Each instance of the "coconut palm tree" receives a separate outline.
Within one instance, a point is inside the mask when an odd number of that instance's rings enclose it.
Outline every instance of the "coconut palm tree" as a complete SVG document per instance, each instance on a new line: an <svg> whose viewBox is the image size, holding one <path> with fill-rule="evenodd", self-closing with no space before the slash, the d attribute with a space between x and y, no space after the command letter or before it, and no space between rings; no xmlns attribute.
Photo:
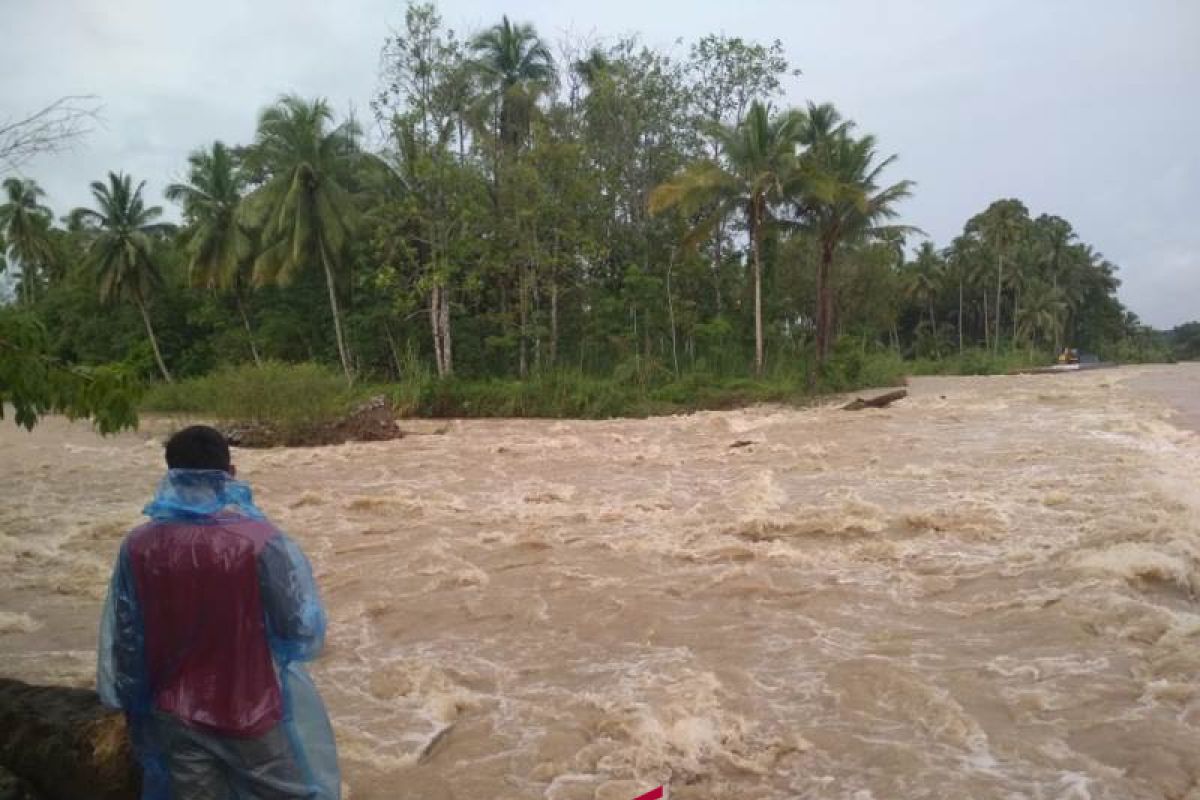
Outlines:
<svg viewBox="0 0 1200 800"><path fill-rule="evenodd" d="M971 219L966 226L967 231L978 231L996 259L995 330L992 343L994 352L998 352L1000 339L1002 308L1002 296L1004 281L1004 265L1020 238L1025 226L1028 222L1028 211L1022 202L1013 199L995 201L982 213Z"/></svg>
<svg viewBox="0 0 1200 800"><path fill-rule="evenodd" d="M713 134L720 141L724 164L708 159L695 162L674 178L654 189L649 202L651 213L678 206L690 213L703 212L699 221L685 237L684 244L693 247L708 236L721 219L738 211L744 216L749 233L755 302L755 372L762 376L764 357L762 302L762 244L764 231L772 219L772 206L784 200L784 188L792 178L797 166L797 139L803 119L799 112L789 111L772 116L765 104L755 101L739 126L714 125Z"/></svg>
<svg viewBox="0 0 1200 800"><path fill-rule="evenodd" d="M1048 343L1056 343L1061 335L1066 306L1060 289L1044 282L1030 284L1026 290L1024 303L1019 310L1018 336L1027 343L1031 351L1038 340Z"/></svg>
<svg viewBox="0 0 1200 800"><path fill-rule="evenodd" d="M549 49L530 24L512 24L506 15L501 22L481 32L472 39L469 46L473 56L467 64L484 92L481 99L491 107L495 116L496 134L503 150L514 153L528 136L533 112L537 99L553 86L556 75L554 60Z"/></svg>
<svg viewBox="0 0 1200 800"><path fill-rule="evenodd" d="M38 201L46 194L32 179L7 178L3 184L6 200L0 207L0 232L4 235L9 260L19 265L21 269L21 293L23 302L31 303L39 278L39 271L48 269L53 258L53 245L51 231L52 214L49 208Z"/></svg>
<svg viewBox="0 0 1200 800"><path fill-rule="evenodd" d="M165 190L167 198L181 204L189 227L186 233L186 247L189 257L188 271L190 280L195 287L228 291L233 297L245 328L252 356L257 365L261 363L243 300L252 255L250 238L238 219L242 192L245 180L229 148L218 140L207 150L197 150L189 156L189 173L187 183L171 183Z"/></svg>
<svg viewBox="0 0 1200 800"><path fill-rule="evenodd" d="M908 297L926 308L928 312L929 329L933 337L935 357L940 358L940 346L938 342L938 330L934 305L937 298L940 293L945 266L941 257L930 241L924 241L918 249L916 259L906 271L907 279L905 289Z"/></svg>
<svg viewBox="0 0 1200 800"><path fill-rule="evenodd" d="M1066 257L1068 249L1076 235L1068 221L1057 216L1042 214L1034 222L1040 258L1045 271L1049 273L1051 284L1054 288L1060 288L1060 282L1069 285L1069 264ZM1071 304L1070 299L1065 293L1063 298L1069 314ZM1053 345L1056 353L1061 349L1061 344L1057 336Z"/></svg>
<svg viewBox="0 0 1200 800"><path fill-rule="evenodd" d="M147 303L153 293L162 287L163 281L154 253L155 240L172 229L170 225L155 222L161 215L162 207L145 205L142 194L146 182L140 182L134 187L131 177L125 174L109 172L107 184L97 181L91 183L91 189L96 205L95 209L80 208L72 212L73 224L88 226L92 232L87 250L89 260L96 274L101 302L112 302L123 300L133 303L141 314L160 371L166 381L171 383L172 377L164 361L147 309Z"/></svg>
<svg viewBox="0 0 1200 800"><path fill-rule="evenodd" d="M977 238L969 236L957 236L945 251L943 257L946 264L947 278L952 279L957 285L957 328L958 350L961 355L964 349L964 340L965 310L964 303L965 289L974 279L979 258L979 243Z"/></svg>
<svg viewBox="0 0 1200 800"><path fill-rule="evenodd" d="M897 159L895 155L879 160L874 136L853 138L846 124L831 127L831 132L810 139L812 143L801 160L800 179L789 193L794 199L802 228L807 229L818 243L820 256L817 275L817 299L816 330L818 365L824 362L830 350L833 325L833 291L831 281L832 264L839 248L844 244L866 237L877 237L896 232L919 232L915 227L882 224L898 215L897 203L911 194L913 182L906 180L884 187L879 186L880 174ZM813 129L813 109L809 109L807 128ZM821 115L828 116L829 110L821 105ZM826 120L822 124L826 129L834 123Z"/></svg>
<svg viewBox="0 0 1200 800"><path fill-rule="evenodd" d="M243 217L249 226L260 231L262 248L254 262L254 281L260 285L273 283L286 284L305 269L320 268L325 276L339 357L348 381L351 377L350 355L344 334L337 287L345 267L345 249L358 218L350 195L343 183L354 162L362 157L356 145L358 126L350 120L333 127L333 114L326 100L308 101L290 94L260 113L255 143L247 155L248 166L267 175L265 182L242 203Z"/></svg>

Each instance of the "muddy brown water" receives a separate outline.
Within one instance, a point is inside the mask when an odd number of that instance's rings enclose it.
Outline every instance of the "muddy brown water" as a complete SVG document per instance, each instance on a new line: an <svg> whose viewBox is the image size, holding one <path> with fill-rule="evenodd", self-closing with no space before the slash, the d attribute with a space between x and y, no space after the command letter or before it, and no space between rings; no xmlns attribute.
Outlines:
<svg viewBox="0 0 1200 800"><path fill-rule="evenodd" d="M1033 376L917 380L909 399L879 412L768 407L637 421L468 421L451 423L447 434L324 448L237 452L236 461L267 512L302 543L314 561L331 616L329 648L313 670L334 717L349 798L522 798L623 800L668 781L674 798L1075 798L1200 798L1200 435L1188 429L1200 416L1200 364ZM84 426L55 419L26 434L6 421L0 435L0 674L35 681L91 685L96 622L112 557L162 470L158 437L172 422L151 419L143 432L103 440Z"/></svg>

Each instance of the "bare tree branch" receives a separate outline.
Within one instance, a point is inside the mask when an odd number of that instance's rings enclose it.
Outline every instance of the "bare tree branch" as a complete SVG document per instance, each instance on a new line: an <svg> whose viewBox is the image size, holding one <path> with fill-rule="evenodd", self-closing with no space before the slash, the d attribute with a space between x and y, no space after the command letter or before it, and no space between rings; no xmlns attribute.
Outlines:
<svg viewBox="0 0 1200 800"><path fill-rule="evenodd" d="M61 97L38 110L19 118L0 118L0 172L14 172L36 155L63 152L80 138L93 130L101 108L95 96L82 95Z"/></svg>

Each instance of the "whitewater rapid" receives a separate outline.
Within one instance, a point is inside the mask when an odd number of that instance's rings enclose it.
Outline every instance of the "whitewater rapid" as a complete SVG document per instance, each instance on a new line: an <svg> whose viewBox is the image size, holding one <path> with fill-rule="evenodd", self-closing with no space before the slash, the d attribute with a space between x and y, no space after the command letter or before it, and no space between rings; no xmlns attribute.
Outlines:
<svg viewBox="0 0 1200 800"><path fill-rule="evenodd" d="M1072 799L1200 798L1200 439L1168 403L1200 395L1200 364L1050 375L916 380L910 398L882 411L766 407L644 420L406 422L413 435L397 441L321 448L235 452L240 475L255 485L260 505L310 553L331 615L329 647L313 671L334 718L349 798L520 798L626 800L668 781L674 798L847 798L1057 798ZM140 433L102 439L83 425L52 418L28 435L6 420L0 430L0 675L85 686L92 683L96 623L112 557L162 471L161 435L175 422L150 419Z"/></svg>

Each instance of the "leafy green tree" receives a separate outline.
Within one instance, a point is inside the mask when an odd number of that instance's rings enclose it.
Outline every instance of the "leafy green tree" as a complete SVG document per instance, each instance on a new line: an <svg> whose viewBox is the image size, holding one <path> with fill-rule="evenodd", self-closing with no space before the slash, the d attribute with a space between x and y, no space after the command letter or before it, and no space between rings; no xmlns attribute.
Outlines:
<svg viewBox="0 0 1200 800"><path fill-rule="evenodd" d="M1060 337L1065 309L1061 290L1045 282L1038 282L1030 285L1025 294L1025 300L1019 311L1018 338L1026 343L1031 351L1039 343L1056 347Z"/></svg>
<svg viewBox="0 0 1200 800"><path fill-rule="evenodd" d="M63 413L72 419L91 418L102 434L136 426L137 382L125 371L111 366L89 367L66 364L50 355L50 341L44 326L33 314L0 311L0 421L4 416L6 405L13 407L15 423L31 430L40 417L49 413Z"/></svg>
<svg viewBox="0 0 1200 800"><path fill-rule="evenodd" d="M50 223L52 218L50 209L38 201L46 194L33 180L8 177L3 184L6 202L0 206L0 230L6 243L9 260L21 266L21 299L26 304L31 303L40 279L39 273L49 268L53 258L53 247Z"/></svg>
<svg viewBox="0 0 1200 800"><path fill-rule="evenodd" d="M777 39L768 45L724 35L707 35L691 45L686 65L690 102L693 106L697 127L704 133L710 157L719 161L723 144L718 132L722 124L736 126L742 123L751 104L756 101L766 103L782 92L781 79L787 75L798 75L799 71L790 67L781 42ZM714 227L711 260L718 306L721 302L719 273L726 241L725 220L720 219Z"/></svg>
<svg viewBox="0 0 1200 800"><path fill-rule="evenodd" d="M344 184L354 163L362 157L356 143L359 127L351 120L332 127L333 113L325 100L308 101L290 94L260 113L255 142L247 154L248 166L265 174L265 180L243 203L247 224L261 232L261 249L254 263L254 278L257 283L287 285L302 271L318 267L324 274L340 362L348 381L352 378L351 361L338 300L338 281L345 280L346 248L359 214Z"/></svg>
<svg viewBox="0 0 1200 800"><path fill-rule="evenodd" d="M193 286L228 291L232 296L244 326L254 363L262 366L243 298L248 282L253 253L250 238L239 220L239 211L245 180L230 149L218 140L209 148L190 153L188 182L169 184L164 192L167 198L181 204L188 227L185 232L189 279Z"/></svg>
<svg viewBox="0 0 1200 800"><path fill-rule="evenodd" d="M985 244L994 255L996 266L996 282L994 316L995 327L992 342L994 352L998 352L1001 338L1002 304L1004 280L1004 266L1025 233L1029 221L1027 208L1020 201L1012 199L994 201L985 211L968 222L966 229L980 232Z"/></svg>
<svg viewBox="0 0 1200 800"><path fill-rule="evenodd" d="M172 377L163 358L146 305L154 293L164 288L164 282L154 252L155 239L171 230L171 226L155 222L162 214L161 206L145 206L142 194L146 181L133 185L131 177L125 174L109 172L107 184L97 181L90 184L96 209L80 208L71 213L81 224L94 226L94 233L88 246L88 257L95 272L102 302L112 302L122 300L132 303L140 313L160 371L166 381L171 383Z"/></svg>
<svg viewBox="0 0 1200 800"><path fill-rule="evenodd" d="M941 358L940 346L938 342L938 327L934 309L936 300L941 292L945 271L945 264L931 241L924 241L919 248L914 261L907 271L906 295L927 309L928 315L929 330L932 336L935 358Z"/></svg>
<svg viewBox="0 0 1200 800"><path fill-rule="evenodd" d="M957 295L956 327L958 350L960 354L965 350L964 335L966 309L965 300L965 290L972 280L975 273L975 266L980 260L977 240L966 236L960 236L955 238L951 244L945 251L943 256L946 267L946 277L956 285Z"/></svg>
<svg viewBox="0 0 1200 800"><path fill-rule="evenodd" d="M831 271L838 248L849 242L875 237L897 230L917 230L913 227L883 224L898 215L897 204L911 194L913 183L907 179L887 186L880 186L881 173L897 159L894 155L879 160L875 137L868 135L855 139L845 126L838 124L827 106L810 106L802 132L806 131L810 145L803 158L799 181L789 193L795 198L801 224L819 243L820 257L817 279L816 345L818 364L824 363L829 355L833 330L833 290Z"/></svg>
<svg viewBox="0 0 1200 800"><path fill-rule="evenodd" d="M1173 329L1170 334L1170 338L1174 357L1180 360L1200 360L1200 321L1182 324Z"/></svg>
<svg viewBox="0 0 1200 800"><path fill-rule="evenodd" d="M755 101L741 126L720 126L714 133L721 141L724 164L707 158L694 163L675 178L655 189L650 198L650 206L653 213L679 205L692 214L708 205L707 211L686 237L685 243L693 245L709 235L716 224L727 215L737 211L744 216L749 232L754 291L755 373L761 376L764 364L762 301L762 246L764 233L772 218L771 207L783 199L784 188L796 169L796 144L801 118L796 112L785 112L772 117L767 107Z"/></svg>
<svg viewBox="0 0 1200 800"><path fill-rule="evenodd" d="M494 113L494 130L502 152L515 153L528 137L533 113L538 99L552 88L556 77L554 58L531 24L513 24L505 15L501 22L477 34L470 42L471 59L467 64L484 92L482 99Z"/></svg>

